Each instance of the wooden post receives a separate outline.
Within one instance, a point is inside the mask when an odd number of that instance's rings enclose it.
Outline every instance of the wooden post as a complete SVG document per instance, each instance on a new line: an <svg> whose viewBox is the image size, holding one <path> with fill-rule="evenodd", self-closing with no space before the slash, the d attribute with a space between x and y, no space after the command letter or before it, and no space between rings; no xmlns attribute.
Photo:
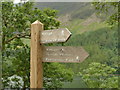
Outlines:
<svg viewBox="0 0 120 90"><path fill-rule="evenodd" d="M43 86L43 74L42 59L42 46L40 42L40 37L41 35L40 34L43 29L43 24L37 20L36 22L35 20L35 22L31 24L31 55L30 59L31 57L30 64L30 88L42 88Z"/></svg>

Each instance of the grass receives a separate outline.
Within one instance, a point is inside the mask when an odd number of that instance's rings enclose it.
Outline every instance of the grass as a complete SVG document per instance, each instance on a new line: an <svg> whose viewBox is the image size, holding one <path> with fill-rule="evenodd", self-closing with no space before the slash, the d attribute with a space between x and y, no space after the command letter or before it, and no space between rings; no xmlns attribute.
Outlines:
<svg viewBox="0 0 120 90"><path fill-rule="evenodd" d="M108 27L108 25L104 22L99 22L101 23L96 22L90 23L87 25L83 25L83 22L86 20L80 19L76 19L67 23L69 24L67 25L61 25L61 27L68 28L73 34L74 35L79 34L83 34L81 33L92 31L99 30L101 28Z"/></svg>

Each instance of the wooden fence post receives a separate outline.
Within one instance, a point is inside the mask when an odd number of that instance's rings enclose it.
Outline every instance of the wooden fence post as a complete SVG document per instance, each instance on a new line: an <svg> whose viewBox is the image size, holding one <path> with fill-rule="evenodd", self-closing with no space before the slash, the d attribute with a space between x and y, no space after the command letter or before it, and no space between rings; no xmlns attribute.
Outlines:
<svg viewBox="0 0 120 90"><path fill-rule="evenodd" d="M37 20L36 22L35 20L35 22L31 24L31 49L30 64L30 88L42 88L43 86L43 74L42 59L42 46L40 42L40 37L41 35L40 34L43 29L43 24Z"/></svg>

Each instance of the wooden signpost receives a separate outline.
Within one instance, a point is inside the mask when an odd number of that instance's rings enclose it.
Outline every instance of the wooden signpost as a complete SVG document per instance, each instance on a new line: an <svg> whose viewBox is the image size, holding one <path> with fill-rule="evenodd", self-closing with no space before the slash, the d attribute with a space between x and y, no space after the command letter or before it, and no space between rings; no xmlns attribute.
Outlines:
<svg viewBox="0 0 120 90"><path fill-rule="evenodd" d="M70 31L69 30L65 28L65 29L48 30L45 30L44 32L43 28L43 24L37 20L36 22L35 20L35 22L31 24L31 54L30 59L31 57L30 62L30 88L42 88L43 86L43 70L42 63L45 62L64 62L68 63L69 61L69 63L78 62L76 63L84 61L89 55L82 47L73 47L69 46L65 47L62 46L58 47L60 46L56 47L58 46L52 47L54 46L46 47L41 44L47 43L62 42L64 42L68 40L68 39L71 35Z"/></svg>
<svg viewBox="0 0 120 90"><path fill-rule="evenodd" d="M66 28L64 29L65 28L61 29L57 29L51 30L46 30L41 32L41 43L48 43L61 42L66 42L71 35L70 31Z"/></svg>
<svg viewBox="0 0 120 90"><path fill-rule="evenodd" d="M58 47L59 46L50 47L52 46L48 47L45 47L43 51L43 62L67 62L65 63L72 62L83 62L81 61L86 60L84 59L88 57L88 53L81 47L77 47L65 46L67 47L62 46Z"/></svg>

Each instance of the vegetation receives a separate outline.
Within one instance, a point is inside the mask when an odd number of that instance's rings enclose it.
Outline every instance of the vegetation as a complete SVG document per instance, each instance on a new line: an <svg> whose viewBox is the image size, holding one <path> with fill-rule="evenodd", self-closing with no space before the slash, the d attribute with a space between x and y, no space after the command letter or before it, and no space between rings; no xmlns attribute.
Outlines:
<svg viewBox="0 0 120 90"><path fill-rule="evenodd" d="M81 27L80 27L81 23L81 22L79 23L77 27L72 24L71 28L75 30L75 33L78 34L74 36L64 45L77 46L82 46L89 52L90 56L83 62L79 64L67 64L68 67L72 67L75 73L81 72L81 76L86 83L87 86L91 88L118 88L119 67L118 66L118 28L117 24L118 22L118 18L119 12L115 11L117 13L112 12L109 16L108 14L107 22L111 27L112 25L112 29L108 28L109 26L104 23L104 25L100 26L101 25L101 23L97 25L94 22L94 26L95 24L97 26L92 29L88 27L86 32L81 34L82 31L81 30L78 29L82 28L82 30L88 26L86 25L83 29L82 25ZM99 15L102 10L103 10L103 11L101 15L105 15L103 13L106 13L104 10L107 7L102 7L102 5L109 5L109 8L106 9L108 10L107 14L109 12L111 12L111 8L112 6L116 7L113 9L116 10L118 9L118 3L101 3L97 2L99 3L93 3L96 5L96 9L98 6L99 11ZM108 75L106 69L102 68L101 64L102 65L105 65L107 68L107 66L114 70L116 72L113 72L110 70L107 71L111 71L112 76ZM104 75L102 75L102 72L96 67L99 67L100 65L100 69L103 70L104 74L106 74L106 78ZM101 75L96 77L94 74L97 74ZM94 71L91 76L91 73L89 73L93 71ZM98 31L93 31L94 29ZM99 26L101 27L99 29L98 26ZM68 88L72 88L72 85L71 87ZM77 30L77 29L80 30L78 31ZM97 72L97 71L99 72L98 74ZM92 24L91 26L93 26ZM115 74L117 75L114 75Z"/></svg>
<svg viewBox="0 0 120 90"><path fill-rule="evenodd" d="M88 68L83 70L83 71L79 73L82 77L83 79L89 87L90 88L99 88L97 87L102 88L118 88L118 76L117 76L114 74L113 74L116 70L116 69L111 67L104 64L96 63L94 62L88 65L90 66Z"/></svg>
<svg viewBox="0 0 120 90"><path fill-rule="evenodd" d="M35 7L40 8L38 9L50 8L58 10L59 12L58 16L62 16L62 17L66 15L66 14L70 16L72 20L73 19L77 19L75 18L80 19L85 19L93 14L95 11L94 7L91 7L91 3L89 1L88 3L84 2L68 2L70 3L66 2L42 2L40 3L35 3Z"/></svg>
<svg viewBox="0 0 120 90"><path fill-rule="evenodd" d="M68 68L72 68L73 72L74 71L77 75L79 71L81 73L84 71L88 70L87 74L91 74L88 72L90 71L89 68L93 68L91 64L95 62L95 63L99 63L100 65L103 64L112 68L115 69L115 72L110 74L116 75L115 78L116 78L115 80L117 81L114 82L114 79L112 82L112 79L112 77L108 77L111 78L111 84L112 85L112 83L113 82L116 83L117 83L116 86L114 86L113 85L113 89L115 87L117 88L118 86L118 78L119 72L118 61L119 63L118 56L118 35L117 28L114 28L113 30L107 27L108 28L102 28L98 30L94 31L86 32L85 33L76 35L72 37L71 38L68 42L63 45L68 46L83 46L86 51L90 54L88 58L84 61L82 63L78 63L72 64L73 63L65 64ZM86 83L87 87L90 87L103 88L102 86L98 86L93 84L93 86L92 86L88 83L87 85ZM82 82L81 79L82 81L81 77L84 77L85 75L85 73L84 73L80 76L79 76L80 78L78 78L80 81L80 83ZM72 86L72 83L69 84L71 85L65 84L66 86L63 87L67 87L71 88L75 86ZM104 87L105 88L107 88L112 87L112 86L108 86L107 84L108 84L106 80L106 83ZM79 87L86 87L84 84L79 84L78 88ZM74 80L74 85L77 85L78 80ZM100 71L100 70L96 68L96 70ZM84 78L83 78L84 81L86 79ZM101 82L101 83L105 83L103 82L105 81ZM84 85L85 86L82 86L80 85ZM105 69L103 68L102 68L103 70ZM105 72L106 74L108 73L106 72ZM90 79L89 79L90 81L92 80ZM95 69L91 70L92 71ZM101 72L100 73L101 75ZM94 78L94 75L93 76ZM107 77L106 78L107 80Z"/></svg>
<svg viewBox="0 0 120 90"><path fill-rule="evenodd" d="M116 25L117 24L118 24L119 17L120 11L118 10L119 8L120 3L118 2L94 2L93 5L99 14L104 13L108 16L107 21L108 24L112 26ZM111 12L112 10L112 14Z"/></svg>
<svg viewBox="0 0 120 90"><path fill-rule="evenodd" d="M26 3L14 5L12 2L3 2L2 5L2 20L3 18L2 27L2 33L3 31L2 38L2 50L3 68L3 74L2 76L3 80L3 84L4 88L7 87L16 88L20 87L18 85L19 83L15 84L17 85L12 85L8 83L10 79L8 78L15 75L20 76L23 80L23 88L30 87L29 85L30 69L30 48L26 43L25 45L21 39L22 38L29 38L30 36L30 24L37 20L41 21L44 25L44 29L48 29L57 28L59 27L59 23L55 18L57 13L56 10L46 9L42 11L38 9L37 8L33 9L33 3L28 2ZM44 83L44 87L59 87L61 86L63 81L71 81L73 73L69 69L65 69L64 66L61 65L57 63L56 64L52 63L48 63L44 64L44 79L45 77ZM47 83L50 82L51 82L51 84ZM15 80L19 80L17 79L15 78ZM55 74L58 73L60 74ZM49 72L49 76L48 74ZM56 78L57 77L59 78Z"/></svg>
<svg viewBox="0 0 120 90"><path fill-rule="evenodd" d="M108 9L108 13L110 17L108 18L107 19L109 23L112 27L112 29L103 21L107 18L102 18L95 15L95 10L92 8L90 8L90 3L81 3L83 4L71 3L69 6L66 2L61 8L59 3L54 4L50 4L46 3L48 7L54 7L52 8L59 6L58 9L63 11L59 14L63 17L66 13L70 14L72 19L66 22L67 24L62 25L61 26L59 21L57 21L57 12L56 10L46 9L41 10L36 8L33 9L34 4L29 2L27 3L15 5L9 2L5 2L1 4L3 5L2 11L3 15L2 17L3 21L3 26L2 33L3 31L2 42L3 46L2 50L3 58L3 83L4 87L10 86L11 88L16 87L14 88L23 87L29 87L29 78L30 74L29 74L30 48L29 44L30 38L29 40L30 34L30 24L37 20L41 21L44 24L45 30L50 29L61 27L67 27L73 34L69 40L65 43L49 44L47 45L53 45L62 46L60 45L69 46L81 46L89 53L89 57L84 61L81 63L44 63L44 87L47 88L59 88L63 86L63 87L67 88L77 88L77 86L83 88L118 88L118 76L119 72L118 61L118 28L117 23L118 23L117 19L118 15L117 10L118 3L97 3L99 2L93 3L93 5L98 11L102 12L101 16L102 16L106 15L102 13L105 13ZM109 8L110 7L115 7L114 11L110 15L109 13L114 9ZM17 87L11 84L11 81L14 81ZM71 6L71 5L75 7L69 10L68 10ZM23 82L19 83L18 80L23 80ZM63 9L65 5L67 9ZM14 79L10 79L14 77L12 76L16 77ZM41 7L40 8L43 6L40 3ZM106 6L109 6L107 9ZM72 83L72 79L74 80Z"/></svg>

